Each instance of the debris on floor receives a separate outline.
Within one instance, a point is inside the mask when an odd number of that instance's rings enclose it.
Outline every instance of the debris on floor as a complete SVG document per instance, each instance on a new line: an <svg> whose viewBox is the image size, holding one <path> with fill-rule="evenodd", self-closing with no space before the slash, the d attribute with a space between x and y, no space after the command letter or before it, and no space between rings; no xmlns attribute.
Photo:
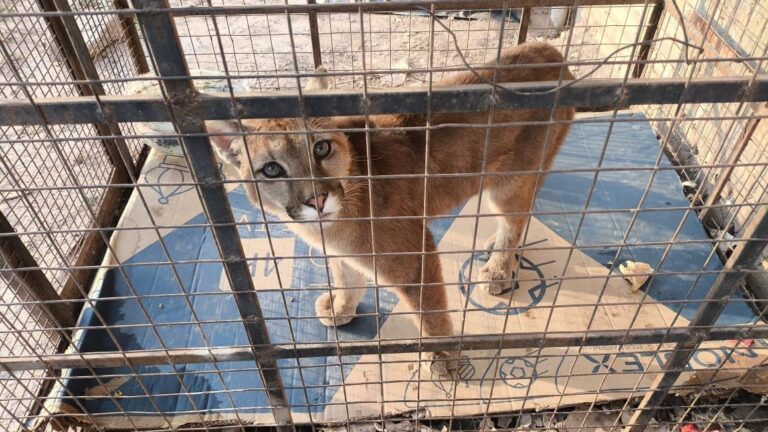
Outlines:
<svg viewBox="0 0 768 432"><path fill-rule="evenodd" d="M654 269L648 264L643 262L627 261L627 262L619 266L619 272L626 276L625 279L631 283L633 292L640 290L654 272Z"/></svg>
<svg viewBox="0 0 768 432"><path fill-rule="evenodd" d="M628 425L637 404L624 401L616 401L597 406L586 404L537 412L518 412L494 416L431 420L427 418L414 419L406 416L402 419L380 420L348 424L343 426L318 428L320 432L508 432L620 432ZM663 405L648 422L645 432L768 432L768 421L760 421L768 418L768 409L765 405L768 395L760 396L739 391L727 398L704 398L693 395L684 397L672 396L667 401L668 406Z"/></svg>
<svg viewBox="0 0 768 432"><path fill-rule="evenodd" d="M615 414L611 414L604 412L597 411L595 412L574 412L568 415L565 421L557 424L556 427L559 432L578 432L584 430L588 430L596 432L617 432L621 430L621 424L620 417Z"/></svg>

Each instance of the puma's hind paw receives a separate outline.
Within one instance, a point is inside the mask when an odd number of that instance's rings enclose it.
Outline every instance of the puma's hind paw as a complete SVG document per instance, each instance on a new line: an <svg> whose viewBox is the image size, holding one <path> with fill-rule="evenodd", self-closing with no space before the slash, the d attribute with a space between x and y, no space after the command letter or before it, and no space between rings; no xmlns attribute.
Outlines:
<svg viewBox="0 0 768 432"><path fill-rule="evenodd" d="M334 311L332 304L332 297L329 292L324 293L317 299L315 304L316 314L321 323L327 327L340 326L350 323L353 320L355 311L345 311L336 309Z"/></svg>
<svg viewBox="0 0 768 432"><path fill-rule="evenodd" d="M506 272L499 270L487 264L481 269L477 284L478 288L484 293L490 295L499 295L517 288L517 284L514 273L508 276Z"/></svg>
<svg viewBox="0 0 768 432"><path fill-rule="evenodd" d="M443 378L447 378L456 379L459 362L458 353L454 352L449 352L441 351L439 352L433 352L425 353L425 355L429 369L433 374Z"/></svg>

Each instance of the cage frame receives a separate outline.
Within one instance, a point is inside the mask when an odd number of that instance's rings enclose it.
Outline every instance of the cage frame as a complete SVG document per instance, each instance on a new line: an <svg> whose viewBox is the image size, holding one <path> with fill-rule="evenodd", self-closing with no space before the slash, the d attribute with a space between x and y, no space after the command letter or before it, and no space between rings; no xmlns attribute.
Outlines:
<svg viewBox="0 0 768 432"><path fill-rule="evenodd" d="M38 0L44 15L62 49L82 96L49 100L25 99L0 101L0 126L71 124L94 124L117 170L109 186L89 243L73 267L82 270L79 283L87 287L106 248L98 234L114 228L135 185L131 179L140 173L141 163L133 164L117 123L143 121L166 121L174 124L198 191L231 287L240 295L234 295L251 347L230 349L176 349L153 352L109 354L65 354L62 347L57 354L0 359L0 368L7 371L167 364L253 360L261 372L277 428L293 431L294 425L277 366L276 359L411 352L423 349L468 351L491 348L530 348L648 343L677 343L654 385L632 416L630 432L642 431L661 404L701 341L768 337L768 326L737 327L713 326L731 296L745 279L752 277L768 241L768 206L761 206L744 231L744 244L729 258L687 327L658 330L629 330L556 333L504 334L421 339L417 342L400 341L336 342L305 344L272 344L248 269L241 241L204 123L208 120L437 112L485 112L492 106L504 108L539 108L553 106L554 100L536 93L558 88L558 82L505 84L507 91L491 99L494 88L485 84L437 89L335 90L306 95L292 90L269 92L202 94L195 89L173 19L177 16L221 16L241 14L305 14L309 16L314 65L322 64L316 17L318 13L344 12L357 13L413 9L512 8L523 9L519 42L524 42L532 7L567 7L609 5L653 5L643 42L653 40L664 9L670 9L669 0L466 0L446 1L420 0L390 3L308 4L171 8L167 0L133 0L135 8L129 8L126 0L117 0L111 14L118 14L129 37L133 39L133 57L139 71L149 71L133 19L141 26L149 58L154 59L164 96L108 96L89 55L73 15L102 12L73 12L65 0ZM557 105L590 110L647 104L668 104L746 102L768 103L768 77L755 72L751 78L640 79L651 44L640 45L631 79L589 80L557 89ZM61 294L55 292L4 216L0 213L0 256L24 278L22 287L37 299L62 330L75 326L76 309L68 309L77 295L71 281ZM762 117L753 117L746 128L707 201L701 205L701 219L711 217L724 186ZM285 74L290 78L308 77L313 74Z"/></svg>

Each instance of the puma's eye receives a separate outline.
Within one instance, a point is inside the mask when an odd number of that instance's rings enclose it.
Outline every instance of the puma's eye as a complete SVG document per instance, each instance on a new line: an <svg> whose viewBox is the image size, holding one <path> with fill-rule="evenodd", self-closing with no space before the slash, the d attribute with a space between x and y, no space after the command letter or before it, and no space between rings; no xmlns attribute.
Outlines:
<svg viewBox="0 0 768 432"><path fill-rule="evenodd" d="M319 160L325 158L330 153L331 147L331 142L327 140L320 140L315 143L313 150L315 158Z"/></svg>
<svg viewBox="0 0 768 432"><path fill-rule="evenodd" d="M263 166L262 171L263 175L269 178L275 178L283 176L286 174L284 168L279 164L275 162L269 162Z"/></svg>

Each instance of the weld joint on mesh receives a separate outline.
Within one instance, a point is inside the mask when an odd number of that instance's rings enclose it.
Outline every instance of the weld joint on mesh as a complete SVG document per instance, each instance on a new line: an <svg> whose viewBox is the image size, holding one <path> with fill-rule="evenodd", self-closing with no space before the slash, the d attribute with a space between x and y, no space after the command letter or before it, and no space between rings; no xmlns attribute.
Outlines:
<svg viewBox="0 0 768 432"><path fill-rule="evenodd" d="M246 111L244 105L238 101L236 100L232 100L232 105L230 114L233 119L244 119Z"/></svg>
<svg viewBox="0 0 768 432"><path fill-rule="evenodd" d="M98 103L97 106L98 111L97 111L101 121L109 121L113 119L114 119L114 110L110 107L100 103Z"/></svg>
<svg viewBox="0 0 768 432"><path fill-rule="evenodd" d="M214 187L222 183L221 179L214 175L209 175L202 177L199 179L199 183L204 187L209 188Z"/></svg>
<svg viewBox="0 0 768 432"><path fill-rule="evenodd" d="M156 11L162 9L162 5L160 1L156 0L141 0L137 2L140 9L140 10L147 11Z"/></svg>
<svg viewBox="0 0 768 432"><path fill-rule="evenodd" d="M622 106L626 104L625 102L630 96L631 91L628 87L623 86L615 92L614 101L615 106Z"/></svg>
<svg viewBox="0 0 768 432"><path fill-rule="evenodd" d="M711 328L707 328L695 327L690 329L690 332L694 339L698 342L700 342L706 340L708 336L710 329Z"/></svg>
<svg viewBox="0 0 768 432"><path fill-rule="evenodd" d="M228 264L236 264L241 263L246 261L244 257L238 256L226 256L228 257L224 258L224 262Z"/></svg>
<svg viewBox="0 0 768 432"><path fill-rule="evenodd" d="M191 124L196 122L197 120L193 114L197 107L200 100L200 94L195 88L192 88L169 95L169 102L177 117L178 122L181 124Z"/></svg>
<svg viewBox="0 0 768 432"><path fill-rule="evenodd" d="M372 105L371 101L368 97L364 96L363 96L360 103L361 107L361 111L364 113L368 113L369 112Z"/></svg>

